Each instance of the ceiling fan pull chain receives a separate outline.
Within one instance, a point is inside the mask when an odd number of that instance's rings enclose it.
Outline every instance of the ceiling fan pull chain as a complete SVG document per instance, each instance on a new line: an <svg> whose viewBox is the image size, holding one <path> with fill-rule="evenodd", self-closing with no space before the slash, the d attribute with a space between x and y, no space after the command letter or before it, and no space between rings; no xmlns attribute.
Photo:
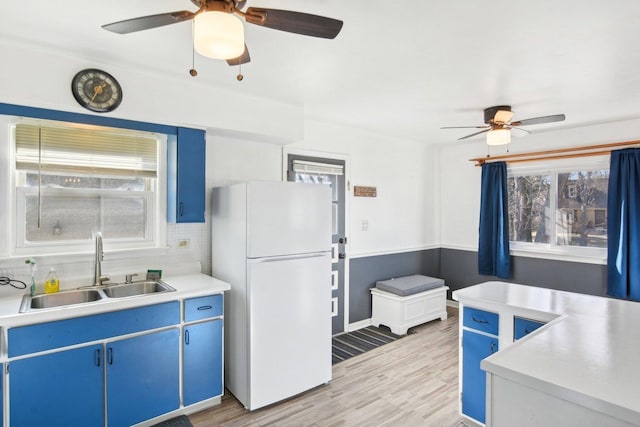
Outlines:
<svg viewBox="0 0 640 427"><path fill-rule="evenodd" d="M242 73L242 63L240 57L239 59L239 72L237 76L237 80L240 81L242 81L244 77Z"/></svg>
<svg viewBox="0 0 640 427"><path fill-rule="evenodd" d="M195 44L194 40L195 26L193 19L192 21L192 67L189 71L189 74L193 77L197 76L197 71L195 68Z"/></svg>

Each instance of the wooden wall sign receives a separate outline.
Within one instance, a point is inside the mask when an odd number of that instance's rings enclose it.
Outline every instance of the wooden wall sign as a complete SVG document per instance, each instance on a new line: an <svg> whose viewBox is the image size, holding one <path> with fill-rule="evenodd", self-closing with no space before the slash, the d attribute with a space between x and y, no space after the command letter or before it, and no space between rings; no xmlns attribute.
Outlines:
<svg viewBox="0 0 640 427"><path fill-rule="evenodd" d="M357 197L377 197L377 187L359 186L354 186L354 196Z"/></svg>

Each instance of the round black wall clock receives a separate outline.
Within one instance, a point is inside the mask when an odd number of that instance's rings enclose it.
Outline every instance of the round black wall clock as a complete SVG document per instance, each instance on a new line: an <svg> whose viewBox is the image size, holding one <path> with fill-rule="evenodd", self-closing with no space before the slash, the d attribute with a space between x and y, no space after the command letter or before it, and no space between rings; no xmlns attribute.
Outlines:
<svg viewBox="0 0 640 427"><path fill-rule="evenodd" d="M122 98L122 88L116 79L111 75L104 71L96 69L86 69L78 72L73 78L71 85L72 94L78 103L85 108L95 112L107 112L115 110L121 102Z"/></svg>

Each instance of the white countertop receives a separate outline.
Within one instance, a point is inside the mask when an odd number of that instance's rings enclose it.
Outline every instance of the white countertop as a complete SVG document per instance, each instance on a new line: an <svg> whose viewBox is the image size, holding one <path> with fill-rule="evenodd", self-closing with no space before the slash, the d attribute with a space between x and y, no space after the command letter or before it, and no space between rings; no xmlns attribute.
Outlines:
<svg viewBox="0 0 640 427"><path fill-rule="evenodd" d="M220 293L230 289L230 284L203 274L190 274L163 278L162 281L173 287L176 291L121 298L111 298L84 304L34 310L24 313L19 313L20 306L24 293L16 294L15 296L0 298L0 327L4 328L14 326L58 320L73 317L83 316L153 304L176 300Z"/></svg>
<svg viewBox="0 0 640 427"><path fill-rule="evenodd" d="M492 374L532 387L541 391L611 415L640 426L640 304L632 302L501 282L491 281L455 291L452 296L462 304L484 308L494 307L496 310L514 308L559 316L542 328L483 360L481 367Z"/></svg>

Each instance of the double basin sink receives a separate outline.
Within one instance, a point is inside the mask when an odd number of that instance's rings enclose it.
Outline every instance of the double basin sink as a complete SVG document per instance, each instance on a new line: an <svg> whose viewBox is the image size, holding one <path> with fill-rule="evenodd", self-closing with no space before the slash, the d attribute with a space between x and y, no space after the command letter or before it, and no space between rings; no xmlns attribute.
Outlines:
<svg viewBox="0 0 640 427"><path fill-rule="evenodd" d="M164 282L159 280L146 280L129 283L115 284L110 284L94 287L96 288L83 287L73 290L50 294L43 294L32 296L26 294L23 298L20 309L21 313L42 309L83 304L89 304L93 302L104 300L147 295L174 291L176 290Z"/></svg>

